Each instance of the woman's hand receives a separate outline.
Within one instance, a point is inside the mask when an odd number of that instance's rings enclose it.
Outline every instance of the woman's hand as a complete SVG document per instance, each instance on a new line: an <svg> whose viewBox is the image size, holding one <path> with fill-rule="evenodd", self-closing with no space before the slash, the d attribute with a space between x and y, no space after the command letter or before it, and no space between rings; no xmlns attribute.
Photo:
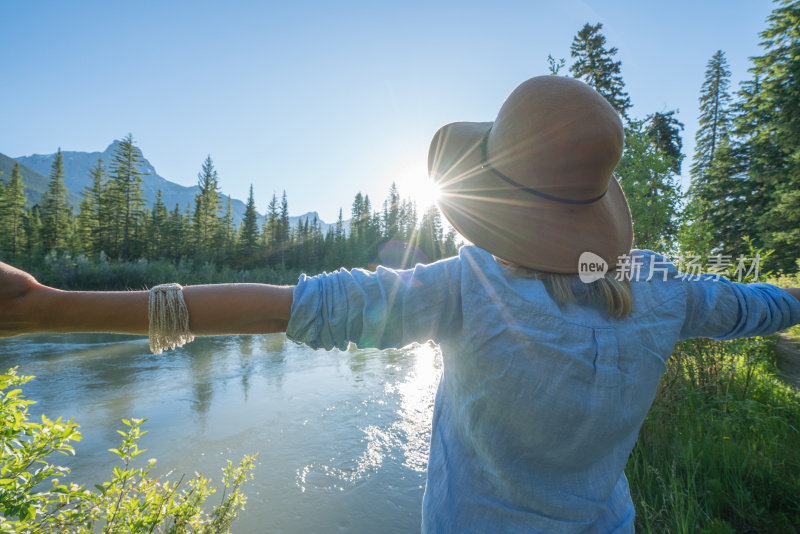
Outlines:
<svg viewBox="0 0 800 534"><path fill-rule="evenodd" d="M800 288L783 288L798 300L800 301Z"/></svg>
<svg viewBox="0 0 800 534"><path fill-rule="evenodd" d="M31 316L31 307L32 293L44 288L33 276L10 265L0 262L0 337L8 337L35 331L36 317Z"/></svg>

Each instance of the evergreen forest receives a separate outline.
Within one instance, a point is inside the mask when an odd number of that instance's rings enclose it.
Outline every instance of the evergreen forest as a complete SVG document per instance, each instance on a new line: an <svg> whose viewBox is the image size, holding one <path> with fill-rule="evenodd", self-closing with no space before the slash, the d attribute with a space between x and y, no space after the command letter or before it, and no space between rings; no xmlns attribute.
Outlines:
<svg viewBox="0 0 800 534"><path fill-rule="evenodd" d="M129 287L159 274L189 275L193 282L215 282L227 276L273 282L291 281L300 271L311 272L347 267L368 267L378 263L394 267L407 267L456 254L456 232L444 229L438 209L430 205L419 215L417 205L409 199L402 199L394 183L380 209L374 209L369 196L356 193L346 222L341 208L338 219L324 234L320 220L308 216L291 227L287 195L273 195L260 222L251 185L243 221L235 227L229 198L221 194L219 177L210 156L202 163L194 206L167 208L159 191L153 207L144 206L140 153L130 134L119 143L112 160L107 166L100 157L90 172L91 179L76 213L67 203L62 153L57 151L49 177L49 185L41 203L28 207L18 162L0 193L0 254L7 261L28 266L52 283L58 282L65 287L110 288ZM115 271L124 271L129 274L117 276Z"/></svg>
<svg viewBox="0 0 800 534"><path fill-rule="evenodd" d="M90 172L91 180L76 211L68 206L60 148L52 164L47 190L38 204L28 206L19 165L0 181L0 258L30 269L47 281L69 287L116 288L145 283L141 277L108 274L115 269L166 276L175 273L185 279L201 282L222 281L227 278L290 283L297 273L382 264L402 268L456 254L459 238L452 230L446 231L437 208L425 207L420 214L413 200L401 198L394 184L379 207L367 196L357 192L348 213L340 209L338 221L323 234L319 220L307 219L290 228L288 198L272 194L261 223L252 189L242 223L235 227L228 198L222 194L218 173L210 156L201 164L194 206L166 206L159 195L151 207L144 206L140 152L130 134L119 143L111 161L99 159ZM584 25L573 38L569 62L548 56L550 74L575 76L596 88L617 110L625 122L625 151L615 173L629 199L635 226L634 248L652 249L675 257L678 264L683 257L716 258L716 265L733 265L759 251L770 251L769 269L796 273L800 236L800 90L800 7L787 1L773 11L761 36L762 55L751 58L750 78L733 89L725 51L719 50L708 59L704 80L698 80L698 125L691 162L685 162L679 110L656 110L642 117L631 117L631 100L626 90L617 48L608 45L601 23ZM681 170L688 164L691 182L685 193L680 186Z"/></svg>

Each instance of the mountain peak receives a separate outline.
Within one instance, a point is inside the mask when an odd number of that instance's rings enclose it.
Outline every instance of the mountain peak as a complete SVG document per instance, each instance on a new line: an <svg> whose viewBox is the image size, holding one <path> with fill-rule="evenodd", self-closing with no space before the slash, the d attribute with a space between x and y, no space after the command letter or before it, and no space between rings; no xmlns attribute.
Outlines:
<svg viewBox="0 0 800 534"><path fill-rule="evenodd" d="M157 193L161 189L164 204L170 209L177 205L182 210L187 206L194 206L196 193L200 190L196 185L187 187L171 181L159 175L154 167L144 156L140 148L135 146L137 155L141 158L140 170L142 174L142 188L146 204L149 208L154 204ZM68 190L75 194L72 198L79 198L86 186L90 185L91 180L89 170L95 166L99 157L103 158L103 164L107 171L119 146L123 139L114 139L103 152L62 151L65 176L64 183ZM28 168L45 177L49 175L55 157L54 153L44 155L36 154L14 158ZM243 218L246 207L242 200L230 198L235 224L239 224ZM293 227L300 220L317 218L323 231L327 231L329 224L324 223L315 210L299 216L289 217ZM222 195L223 210L227 202L227 195ZM263 220L263 216L259 215L259 220Z"/></svg>

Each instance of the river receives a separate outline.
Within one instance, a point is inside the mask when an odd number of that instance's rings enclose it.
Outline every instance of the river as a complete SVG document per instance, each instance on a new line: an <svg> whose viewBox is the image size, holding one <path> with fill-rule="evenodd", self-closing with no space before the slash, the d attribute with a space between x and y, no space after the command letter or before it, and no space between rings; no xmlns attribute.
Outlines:
<svg viewBox="0 0 800 534"><path fill-rule="evenodd" d="M74 334L24 336L0 341L0 364L7 368L18 364L20 374L37 376L22 388L25 397L37 401L30 412L75 419L81 426L83 438L77 445L75 457L58 456L50 460L73 469L67 480L89 485L108 479L117 460L107 449L118 446L122 418L147 418L140 459L157 458L156 473L174 469L173 479L199 472L217 482L226 459L236 462L245 454L259 453L253 479L243 487L248 498L246 509L232 526L233 533L407 533L419 530L434 395L442 367L438 349L429 343L398 350L316 351L286 340L284 335L204 337L182 348L156 356L149 353L146 338L129 336ZM219 502L216 494L208 502Z"/></svg>

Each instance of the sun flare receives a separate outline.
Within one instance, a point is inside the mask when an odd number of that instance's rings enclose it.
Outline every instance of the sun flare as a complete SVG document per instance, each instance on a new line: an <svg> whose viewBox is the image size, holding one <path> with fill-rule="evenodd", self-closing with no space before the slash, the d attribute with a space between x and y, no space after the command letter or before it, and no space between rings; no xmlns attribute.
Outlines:
<svg viewBox="0 0 800 534"><path fill-rule="evenodd" d="M418 209L423 210L428 207L436 204L440 197L441 191L440 189L427 174L424 170L418 171L414 169L410 169L400 174L397 179L397 186L402 197L408 197L417 204Z"/></svg>

